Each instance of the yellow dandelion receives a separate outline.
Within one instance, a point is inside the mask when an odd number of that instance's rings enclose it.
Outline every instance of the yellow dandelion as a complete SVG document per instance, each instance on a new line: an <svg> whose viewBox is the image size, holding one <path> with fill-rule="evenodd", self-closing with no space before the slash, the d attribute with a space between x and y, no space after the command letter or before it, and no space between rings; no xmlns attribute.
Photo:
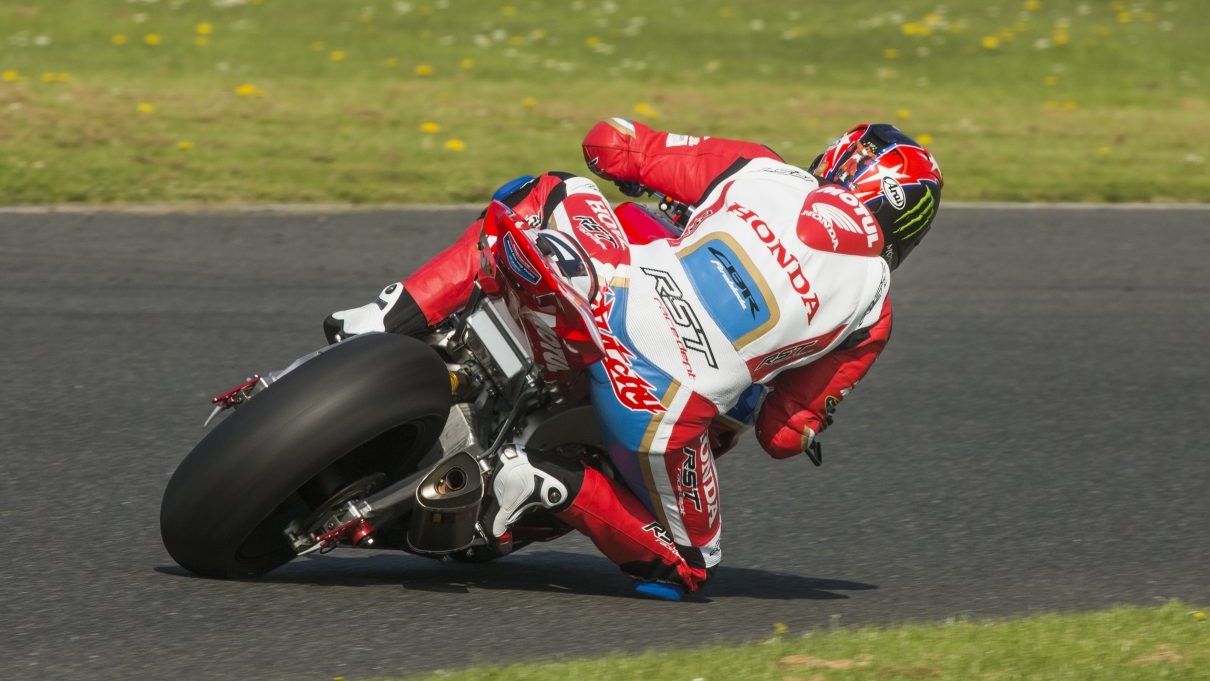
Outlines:
<svg viewBox="0 0 1210 681"><path fill-rule="evenodd" d="M17 81L21 77L18 71L12 70L8 70L0 74L0 80L7 82L13 82Z"/></svg>
<svg viewBox="0 0 1210 681"><path fill-rule="evenodd" d="M1044 85L1048 87L1052 87L1057 85L1059 81L1058 77L1054 75L1047 75L1043 80Z"/></svg>
<svg viewBox="0 0 1210 681"><path fill-rule="evenodd" d="M52 73L48 72L41 75L41 81L48 83L52 83L57 81L58 75L57 73Z"/></svg>
<svg viewBox="0 0 1210 681"><path fill-rule="evenodd" d="M900 109L895 113L899 119L909 119L912 115L910 110L904 109Z"/></svg>
<svg viewBox="0 0 1210 681"><path fill-rule="evenodd" d="M72 77L69 73L62 72L55 74L55 81L65 83L72 81Z"/></svg>
<svg viewBox="0 0 1210 681"><path fill-rule="evenodd" d="M444 147L448 150L458 152L465 150L466 146L462 140L458 139L450 139L445 142Z"/></svg>
<svg viewBox="0 0 1210 681"><path fill-rule="evenodd" d="M144 36L143 40L144 44L154 47L160 45L162 42L162 38L159 34L155 33L149 33Z"/></svg>
<svg viewBox="0 0 1210 681"><path fill-rule="evenodd" d="M1117 22L1121 24L1127 24L1132 22L1133 18L1132 13L1128 10L1127 10L1117 12L1116 18Z"/></svg>
<svg viewBox="0 0 1210 681"><path fill-rule="evenodd" d="M1191 616L1198 620L1206 620L1207 616L1203 610L1198 610L1190 613Z"/></svg>
<svg viewBox="0 0 1210 681"><path fill-rule="evenodd" d="M541 40L545 38L547 34L546 30L541 28L535 28L530 33L531 38L535 40Z"/></svg>
<svg viewBox="0 0 1210 681"><path fill-rule="evenodd" d="M310 48L313 52L324 52L326 49L326 44L322 41L315 41L311 43Z"/></svg>
<svg viewBox="0 0 1210 681"><path fill-rule="evenodd" d="M1041 2L1038 0L1027 0L1024 4L1024 9L1029 12L1036 12L1040 10L1041 6Z"/></svg>
<svg viewBox="0 0 1210 681"><path fill-rule="evenodd" d="M252 83L244 83L237 87L236 90L237 95L243 97L265 97L265 92Z"/></svg>
<svg viewBox="0 0 1210 681"><path fill-rule="evenodd" d="M1070 111L1077 110L1078 106L1077 102L1069 100L1062 102L1061 107L1063 110Z"/></svg>
<svg viewBox="0 0 1210 681"><path fill-rule="evenodd" d="M209 23L203 22L195 25L195 32L199 35L206 36L211 35L213 31L213 26Z"/></svg>
<svg viewBox="0 0 1210 681"><path fill-rule="evenodd" d="M427 77L433 75L434 69L431 65L422 63L416 66L414 70L415 75L422 77Z"/></svg>
<svg viewBox="0 0 1210 681"><path fill-rule="evenodd" d="M441 127L438 123L429 121L421 124L419 129L422 133L429 134L435 134L440 131Z"/></svg>
<svg viewBox="0 0 1210 681"><path fill-rule="evenodd" d="M774 629L774 636L780 636L785 633L787 629L787 625L783 623L779 622L773 625Z"/></svg>
<svg viewBox="0 0 1210 681"><path fill-rule="evenodd" d="M994 35L985 35L981 40L981 44L984 49L991 50L995 50L999 48L1000 44L1000 39Z"/></svg>
<svg viewBox="0 0 1210 681"><path fill-rule="evenodd" d="M530 109L535 108L538 104L538 100L531 96L522 99L521 103L524 108Z"/></svg>
<svg viewBox="0 0 1210 681"><path fill-rule="evenodd" d="M728 18L732 16L733 12L732 8L728 7L721 7L718 11L718 16L721 18Z"/></svg>
<svg viewBox="0 0 1210 681"><path fill-rule="evenodd" d="M476 65L476 61L471 58L463 58L459 63L459 67L463 70L469 70L474 69Z"/></svg>
<svg viewBox="0 0 1210 681"><path fill-rule="evenodd" d="M647 103L639 103L634 106L633 110L637 115L653 118L658 118L660 115L656 109Z"/></svg>
<svg viewBox="0 0 1210 681"><path fill-rule="evenodd" d="M140 102L136 107L137 111L142 114L151 114L155 112L156 108L153 104L145 102Z"/></svg>
<svg viewBox="0 0 1210 681"><path fill-rule="evenodd" d="M1105 145L1103 145L1098 148L1098 154L1103 156L1108 155L1112 153L1112 147Z"/></svg>
<svg viewBox="0 0 1210 681"><path fill-rule="evenodd" d="M329 53L329 57L330 61L339 63L345 61L348 56L346 51L342 50L334 50Z"/></svg>
<svg viewBox="0 0 1210 681"><path fill-rule="evenodd" d="M1055 30L1052 34L1052 42L1056 45L1067 45L1070 41L1070 33L1065 29L1061 28Z"/></svg>
<svg viewBox="0 0 1210 681"><path fill-rule="evenodd" d="M117 46L124 46L128 41L127 37L123 34L116 34L111 37L110 41L112 45Z"/></svg>
<svg viewBox="0 0 1210 681"><path fill-rule="evenodd" d="M193 42L196 46L201 47L207 46L209 41L208 37L203 35L199 35L194 37Z"/></svg>
<svg viewBox="0 0 1210 681"><path fill-rule="evenodd" d="M177 147L179 150L186 151L193 149L194 145L191 141L186 140L182 140L177 143Z"/></svg>
<svg viewBox="0 0 1210 681"><path fill-rule="evenodd" d="M899 50L894 48L888 48L883 50L883 55L884 59L893 60L899 58Z"/></svg>
<svg viewBox="0 0 1210 681"><path fill-rule="evenodd" d="M602 42L600 37L595 36L591 36L585 39L585 45L588 47L593 48L597 46Z"/></svg>
<svg viewBox="0 0 1210 681"><path fill-rule="evenodd" d="M502 16L511 17L517 15L517 9L515 6L507 5L501 8L500 12Z"/></svg>
<svg viewBox="0 0 1210 681"><path fill-rule="evenodd" d="M917 137L916 140L919 144L927 146L932 143L933 139L932 135L926 134L922 134Z"/></svg>
<svg viewBox="0 0 1210 681"><path fill-rule="evenodd" d="M509 36L508 42L510 46L515 47L520 47L526 43L525 37L519 35Z"/></svg>
<svg viewBox="0 0 1210 681"><path fill-rule="evenodd" d="M391 57L383 60L383 65L389 68L395 68L399 66L400 60L395 57Z"/></svg>

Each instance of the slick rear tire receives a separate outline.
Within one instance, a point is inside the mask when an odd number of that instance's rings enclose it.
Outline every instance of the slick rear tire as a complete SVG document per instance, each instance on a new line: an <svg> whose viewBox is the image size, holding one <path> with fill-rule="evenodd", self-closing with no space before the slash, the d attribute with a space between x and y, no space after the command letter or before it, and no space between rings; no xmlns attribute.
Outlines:
<svg viewBox="0 0 1210 681"><path fill-rule="evenodd" d="M282 377L222 421L188 454L168 482L162 501L160 521L163 544L177 564L198 575L217 578L246 578L258 576L292 559L295 554L282 532L291 521L309 514L346 485L381 472L384 486L413 472L436 441L446 421L451 401L448 373L444 363L432 349L419 340L394 334L377 333L351 338L332 347Z"/></svg>

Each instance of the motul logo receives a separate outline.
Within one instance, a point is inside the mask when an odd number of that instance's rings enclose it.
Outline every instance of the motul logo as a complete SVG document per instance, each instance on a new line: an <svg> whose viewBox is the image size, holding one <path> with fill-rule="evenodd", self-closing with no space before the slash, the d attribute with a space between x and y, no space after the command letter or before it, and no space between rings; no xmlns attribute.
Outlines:
<svg viewBox="0 0 1210 681"><path fill-rule="evenodd" d="M765 221L759 218L755 212L737 203L731 203L725 210L745 221L757 236L768 248L780 267L788 276L792 287L800 296L802 302L807 311L808 322L812 321L820 306L819 296L811 292L812 287L802 270L801 265L797 258L787 250L782 242Z"/></svg>
<svg viewBox="0 0 1210 681"><path fill-rule="evenodd" d="M866 236L868 245L873 246L882 235L874 217L855 195L850 192L835 186L827 186L819 188L818 192L838 197L843 202L852 208L861 219L860 229L851 219L845 216L845 221L838 224L845 230L855 233L862 233ZM901 186L892 180L895 189L889 189L885 181L883 183L883 192L891 192L898 191L897 199L892 197L891 193L886 194L896 208L901 208L905 197Z"/></svg>

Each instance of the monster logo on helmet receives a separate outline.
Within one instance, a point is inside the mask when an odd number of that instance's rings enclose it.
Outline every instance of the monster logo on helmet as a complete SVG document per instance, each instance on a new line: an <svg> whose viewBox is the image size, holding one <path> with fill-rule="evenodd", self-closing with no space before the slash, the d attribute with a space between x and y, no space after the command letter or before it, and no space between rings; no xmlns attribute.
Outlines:
<svg viewBox="0 0 1210 681"><path fill-rule="evenodd" d="M890 123L860 124L841 137L813 162L808 170L824 183L839 184L857 196L875 216L883 232L886 245L883 255L894 270L926 234L938 209L943 179L939 166L933 156L918 143Z"/></svg>

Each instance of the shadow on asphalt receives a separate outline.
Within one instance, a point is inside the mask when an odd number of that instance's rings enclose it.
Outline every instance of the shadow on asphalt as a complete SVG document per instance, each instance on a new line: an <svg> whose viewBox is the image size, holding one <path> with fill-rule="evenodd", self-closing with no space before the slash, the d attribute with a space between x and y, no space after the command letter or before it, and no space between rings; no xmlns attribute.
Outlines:
<svg viewBox="0 0 1210 681"><path fill-rule="evenodd" d="M317 556L297 560L253 581L268 584L332 587L372 587L398 585L408 591L463 594L476 590L522 591L633 598L627 578L605 559L597 556L552 552L533 552L483 564L443 563L405 555L380 555L347 557ZM750 598L780 600L831 600L849 598L846 592L878 589L876 585L837 579L816 578L743 567L730 567L723 565L700 593L685 600L707 603L712 598ZM195 578L182 568L174 565L154 568L162 574Z"/></svg>

